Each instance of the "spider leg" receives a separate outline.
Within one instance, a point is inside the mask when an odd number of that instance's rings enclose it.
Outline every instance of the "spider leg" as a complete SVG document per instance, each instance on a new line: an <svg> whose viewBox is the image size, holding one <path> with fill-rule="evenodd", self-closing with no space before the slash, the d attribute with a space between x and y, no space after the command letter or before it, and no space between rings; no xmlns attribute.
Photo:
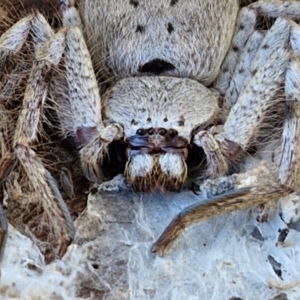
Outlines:
<svg viewBox="0 0 300 300"><path fill-rule="evenodd" d="M237 65L239 61L244 61L241 57L242 51L246 46L246 43L249 48L250 44L246 42L251 38L251 36L255 30L256 20L257 15L254 10L250 10L247 6L240 11L234 35L232 42L231 47L221 67L221 71L220 75L216 81L214 85L215 88L225 93L228 90L232 80L234 71L237 69ZM231 99L226 100L230 103ZM255 45L251 46L255 48Z"/></svg>
<svg viewBox="0 0 300 300"><path fill-rule="evenodd" d="M299 188L298 183L300 160L300 106L300 30L299 25L293 24L290 37L292 50L294 54L291 59L286 72L285 89L286 98L285 107L286 105L282 139L282 153L279 171L279 178L281 183L295 190Z"/></svg>
<svg viewBox="0 0 300 300"><path fill-rule="evenodd" d="M174 241L187 227L200 221L208 219L214 216L224 214L242 209L246 207L264 204L274 199L274 197L279 198L287 195L290 191L283 186L267 186L265 187L247 187L232 191L226 193L212 198L203 203L189 206L177 215L171 222L157 240L151 247L151 252L158 254L159 256L163 256L167 250Z"/></svg>
<svg viewBox="0 0 300 300"><path fill-rule="evenodd" d="M251 66L253 59L254 61L255 56L258 51L265 36L265 32L261 31L254 31L249 37L244 47L237 60L235 69L232 70L230 80L228 80L228 85L227 89L223 90L224 86L222 86L225 82L221 83L221 81L224 77L228 75L228 72L223 73L220 77L218 83L217 81L214 87L222 93L224 90L224 98L231 108L235 104L240 93L247 85L252 77L251 71Z"/></svg>
<svg viewBox="0 0 300 300"><path fill-rule="evenodd" d="M230 112L221 134L215 134L208 132L199 132L194 141L200 146L204 146L204 150L208 157L208 161L214 164L211 171L216 177L227 171L227 163L251 142L270 108L283 100L279 93L284 88L285 96L285 117L282 138L282 157L279 169L279 175L277 180L271 180L265 184L267 176L263 175L258 186L246 187L211 198L208 202L197 204L189 207L182 212L172 221L152 247L151 251L162 256L172 243L186 227L212 216L264 204L292 194L299 188L297 179L299 174L298 168L300 160L299 142L300 130L299 122L300 112L300 58L300 42L300 30L298 25L292 21L278 18L269 32L262 41L259 52L252 61L250 66L252 77L246 87L242 88L235 104ZM281 6L281 10L287 7L286 16L295 17L295 12L300 12L300 5L290 2ZM266 8L271 7L275 11L273 3L268 6L261 5ZM278 17L278 10L274 16Z"/></svg>
<svg viewBox="0 0 300 300"><path fill-rule="evenodd" d="M60 124L61 135L64 137L72 137L80 149L80 155L82 168L87 178L93 181L102 181L102 174L99 163L106 152L108 144L112 142L117 137L121 135L123 129L117 124L112 124L105 127L102 122L101 111L101 101L99 91L90 56L80 29L71 25L78 24L78 15L74 15L76 11L74 10L69 1L63 1L64 5L62 9L63 19L69 27L66 33L66 47L64 55L64 60L65 74L58 74L54 76L49 90L57 109L57 113Z"/></svg>
<svg viewBox="0 0 300 300"><path fill-rule="evenodd" d="M293 22L280 18L278 18L263 40L259 50L251 65L251 71L252 77L248 84L240 93L236 103L232 108L227 118L222 131L220 134L214 134L204 131L198 133L195 138L195 143L203 148L208 160L211 164L210 176L214 177L224 175L228 169L228 163L236 158L240 152L248 146L255 137L264 120L271 108L283 101L282 97L278 96L281 86L285 79L286 71L291 60L291 51L288 50L288 40ZM276 42L274 42L274 35L277 37Z"/></svg>
<svg viewBox="0 0 300 300"><path fill-rule="evenodd" d="M25 36L29 34L32 36L35 47L35 59L32 66L27 83L23 100L23 105L15 129L12 145L13 153L23 168L37 196L41 199L44 210L52 226L53 232L56 236L60 236L59 244L60 244L58 255L63 255L67 247L74 237L75 231L71 217L56 185L55 181L50 174L44 167L41 161L29 145L37 139L39 123L44 103L48 93L49 81L53 67L57 66L61 60L65 48L66 30L62 30L55 34L41 14L38 13L24 19L21 23L21 29L16 28L12 31L8 31L16 38L15 33L20 31L19 35L25 40ZM6 31L5 38L6 43L13 39ZM11 47L15 52L22 46L18 44L16 47Z"/></svg>
<svg viewBox="0 0 300 300"><path fill-rule="evenodd" d="M31 27L31 22L33 18L33 15L31 15L22 19L15 24L3 34L0 38L0 75L3 70L9 58L20 50L27 38Z"/></svg>
<svg viewBox="0 0 300 300"><path fill-rule="evenodd" d="M36 56L28 81L23 102L23 108L19 117L15 132L13 146L18 159L25 171L34 189L40 196L43 201L43 207L51 223L55 236L60 236L60 247L58 255L61 256L65 253L67 247L73 239L75 234L75 230L72 220L65 203L62 198L54 180L50 174L44 167L41 160L37 157L35 153L29 146L37 137L40 115L48 92L49 82L53 66L57 66L60 61L65 49L66 37L66 32L62 30L45 42L39 47L37 47ZM34 35L38 38L43 38L43 36ZM48 36L53 35L50 31ZM42 26L43 30L46 27Z"/></svg>
<svg viewBox="0 0 300 300"><path fill-rule="evenodd" d="M266 46L279 43L282 38L286 39L288 36L274 34L279 28L273 26L268 33L269 39L268 43L262 42L262 40L265 34L265 30L260 30L256 28L261 22L260 17L265 16L269 18L274 18L283 17L289 19L299 19L299 4L295 1L279 1L275 2L259 1L241 9L237 22L236 28L231 48L226 57L222 65L220 75L214 85L216 89L225 94L225 99L231 106L235 104L238 97L243 88L248 84L251 78L251 73L255 71L255 64L251 66L252 61L254 60L255 55L259 50L262 55L268 55L271 49L268 50ZM256 68L260 62L256 59ZM261 51L265 44L265 51Z"/></svg>

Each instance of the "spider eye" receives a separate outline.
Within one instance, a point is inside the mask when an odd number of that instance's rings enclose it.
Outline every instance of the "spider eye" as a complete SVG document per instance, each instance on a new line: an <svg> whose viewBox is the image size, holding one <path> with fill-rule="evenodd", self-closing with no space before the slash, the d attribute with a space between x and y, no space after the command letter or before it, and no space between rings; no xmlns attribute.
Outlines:
<svg viewBox="0 0 300 300"><path fill-rule="evenodd" d="M170 129L169 132L170 137L173 138L177 136L178 134L178 132L176 130L172 129Z"/></svg>
<svg viewBox="0 0 300 300"><path fill-rule="evenodd" d="M166 133L166 129L162 128L160 128L158 132L160 134L158 135L164 136Z"/></svg>
<svg viewBox="0 0 300 300"><path fill-rule="evenodd" d="M142 136L146 134L146 133L145 129L140 128L140 130L139 128L136 132L136 134Z"/></svg>
<svg viewBox="0 0 300 300"><path fill-rule="evenodd" d="M154 133L154 129L152 127L148 129L148 133L149 135L153 135Z"/></svg>

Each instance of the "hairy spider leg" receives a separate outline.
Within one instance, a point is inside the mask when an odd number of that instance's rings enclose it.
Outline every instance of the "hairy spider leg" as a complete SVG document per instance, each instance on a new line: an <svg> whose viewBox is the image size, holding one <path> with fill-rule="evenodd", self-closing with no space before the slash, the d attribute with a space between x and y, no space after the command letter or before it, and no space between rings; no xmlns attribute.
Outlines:
<svg viewBox="0 0 300 300"><path fill-rule="evenodd" d="M241 90L236 103L231 110L221 133L214 136L208 132L199 132L195 139L196 144L203 147L209 161L212 165L209 174L215 177L225 174L231 157L237 149L234 144L244 150L254 138L268 109L282 101L281 97L276 97L278 91L284 81L285 103L285 118L282 137L282 158L279 168L278 183L243 188L214 197L207 202L194 205L187 208L175 217L152 247L151 251L163 256L172 243L182 232L186 227L212 216L255 206L287 196L298 189L297 179L300 156L299 141L299 118L300 108L299 104L300 92L300 77L299 46L297 40L300 31L298 25L292 21L279 17L262 41L257 54L250 65L252 77L246 87ZM273 11L280 11L280 15L291 17L295 16L294 10L300 13L300 4L290 3L285 5L271 4ZM262 3L256 3L256 10L261 5L266 10L271 7ZM266 12L273 16L271 9ZM272 43L276 35L276 43Z"/></svg>

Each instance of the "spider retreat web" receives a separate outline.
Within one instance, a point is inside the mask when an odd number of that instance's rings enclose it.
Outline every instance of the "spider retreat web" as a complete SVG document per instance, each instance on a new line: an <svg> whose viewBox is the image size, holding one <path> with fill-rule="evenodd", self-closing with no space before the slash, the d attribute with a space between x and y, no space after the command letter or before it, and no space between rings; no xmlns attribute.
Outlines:
<svg viewBox="0 0 300 300"><path fill-rule="evenodd" d="M136 194L127 189L116 191L115 187L123 184L119 176L113 181L102 186L102 190L108 190L89 195L87 208L75 222L77 233L75 241L61 260L56 260L47 265L44 261L44 257L33 242L11 227L1 270L0 299L164 299L204 299L225 300L242 299L246 300L263 299L267 300L276 299L299 299L300 289L300 234L296 222L294 228L290 228L286 237L279 233L279 229L286 229L286 225L280 216L279 211L286 215L295 208L295 203L299 204L299 199L285 199L266 207L264 213L254 208L250 211L242 211L216 217L188 228L170 249L165 257L158 257L150 252L151 245L175 215L190 204L201 201L201 197L193 195L190 191L165 195L159 193L147 194ZM266 171L266 163L252 159L250 168L257 164L255 169L258 175ZM241 184L252 184L256 181L255 171L251 171L242 177Z"/></svg>

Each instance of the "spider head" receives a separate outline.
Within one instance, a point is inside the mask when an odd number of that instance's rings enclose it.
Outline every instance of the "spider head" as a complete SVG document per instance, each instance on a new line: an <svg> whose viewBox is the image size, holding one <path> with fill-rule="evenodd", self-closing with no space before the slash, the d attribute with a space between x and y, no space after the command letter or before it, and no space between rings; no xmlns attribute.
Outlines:
<svg viewBox="0 0 300 300"><path fill-rule="evenodd" d="M187 165L194 131L205 127L213 122L218 112L217 100L209 90L197 82L189 79L182 79L170 77L136 77L121 80L103 96L103 115L105 123L118 123L123 127L125 135L124 140L127 146L126 153L127 161L125 169L125 176L137 191L151 191L157 188L166 191L174 191L179 189L186 180L187 176Z"/></svg>

